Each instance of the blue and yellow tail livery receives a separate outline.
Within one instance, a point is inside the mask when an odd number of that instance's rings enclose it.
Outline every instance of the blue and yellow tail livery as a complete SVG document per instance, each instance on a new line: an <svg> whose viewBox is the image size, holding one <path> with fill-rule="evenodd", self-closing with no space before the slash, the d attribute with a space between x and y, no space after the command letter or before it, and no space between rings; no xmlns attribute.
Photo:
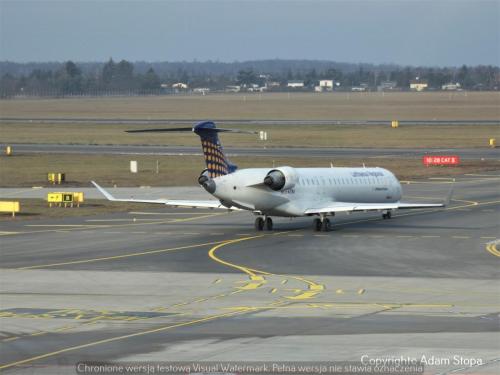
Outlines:
<svg viewBox="0 0 500 375"><path fill-rule="evenodd" d="M217 129L214 123L209 121L199 123L193 127L193 132L200 136L202 147L207 169L209 173L209 177L213 178L229 174L233 172L237 169L236 165L230 163L223 152L223 148L218 136L218 132L225 130L221 129Z"/></svg>

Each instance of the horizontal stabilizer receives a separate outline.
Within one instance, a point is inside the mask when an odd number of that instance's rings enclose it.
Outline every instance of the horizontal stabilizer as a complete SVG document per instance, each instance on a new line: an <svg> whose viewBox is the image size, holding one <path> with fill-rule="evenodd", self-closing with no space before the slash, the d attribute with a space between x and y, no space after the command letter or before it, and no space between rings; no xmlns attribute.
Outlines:
<svg viewBox="0 0 500 375"><path fill-rule="evenodd" d="M181 128L168 128L144 129L128 130L125 132L130 133L137 133L156 132L192 132L192 128L190 127L183 127Z"/></svg>
<svg viewBox="0 0 500 375"><path fill-rule="evenodd" d="M126 133L137 133L160 132L192 132L194 128L188 127L184 127L180 128L161 128L145 129L127 130ZM236 133L249 134L260 134L256 131L236 129L215 128L210 130L217 133L226 132Z"/></svg>

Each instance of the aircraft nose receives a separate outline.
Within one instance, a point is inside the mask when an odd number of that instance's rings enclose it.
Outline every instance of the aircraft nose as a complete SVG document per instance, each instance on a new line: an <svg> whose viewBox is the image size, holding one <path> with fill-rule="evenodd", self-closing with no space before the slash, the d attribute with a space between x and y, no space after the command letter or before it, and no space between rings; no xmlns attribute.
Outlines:
<svg viewBox="0 0 500 375"><path fill-rule="evenodd" d="M202 185L205 190L211 194L215 193L216 189L216 182L211 179L207 179L209 180L204 181Z"/></svg>

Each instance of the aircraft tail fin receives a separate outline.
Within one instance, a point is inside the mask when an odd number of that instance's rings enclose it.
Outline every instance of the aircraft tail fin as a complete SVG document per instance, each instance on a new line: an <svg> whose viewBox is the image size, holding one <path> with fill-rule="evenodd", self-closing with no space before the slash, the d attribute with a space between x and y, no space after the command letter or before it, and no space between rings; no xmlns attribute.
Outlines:
<svg viewBox="0 0 500 375"><path fill-rule="evenodd" d="M217 129L214 123L209 121L199 123L193 127L193 132L197 134L200 138L206 165L210 178L214 178L234 172L237 169L237 165L231 163L225 154L221 143L218 136L218 133L226 129Z"/></svg>
<svg viewBox="0 0 500 375"><path fill-rule="evenodd" d="M218 136L218 133L223 132L244 133L251 134L257 134L257 132L232 129L225 129L217 128L214 122L210 121L203 121L190 128L185 127L181 128L150 129L130 130L126 132L132 133L153 132L170 132L191 131L195 133L200 137L207 170L210 178L214 178L234 172L237 168L237 166L229 161L223 150L223 148Z"/></svg>

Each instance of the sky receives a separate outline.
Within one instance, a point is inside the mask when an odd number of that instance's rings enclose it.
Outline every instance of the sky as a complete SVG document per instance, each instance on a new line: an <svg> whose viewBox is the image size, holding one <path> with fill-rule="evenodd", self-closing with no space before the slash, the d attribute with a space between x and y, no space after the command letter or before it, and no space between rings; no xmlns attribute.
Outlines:
<svg viewBox="0 0 500 375"><path fill-rule="evenodd" d="M112 56L114 60L145 61L203 61L208 60L228 62L278 58L285 59L331 60L340 62L440 66L450 66L486 64L500 65L500 0L394 0L390 1L370 0L331 1L221 0L178 1L128 0L0 0L0 59L19 62L42 61L106 61Z"/></svg>

